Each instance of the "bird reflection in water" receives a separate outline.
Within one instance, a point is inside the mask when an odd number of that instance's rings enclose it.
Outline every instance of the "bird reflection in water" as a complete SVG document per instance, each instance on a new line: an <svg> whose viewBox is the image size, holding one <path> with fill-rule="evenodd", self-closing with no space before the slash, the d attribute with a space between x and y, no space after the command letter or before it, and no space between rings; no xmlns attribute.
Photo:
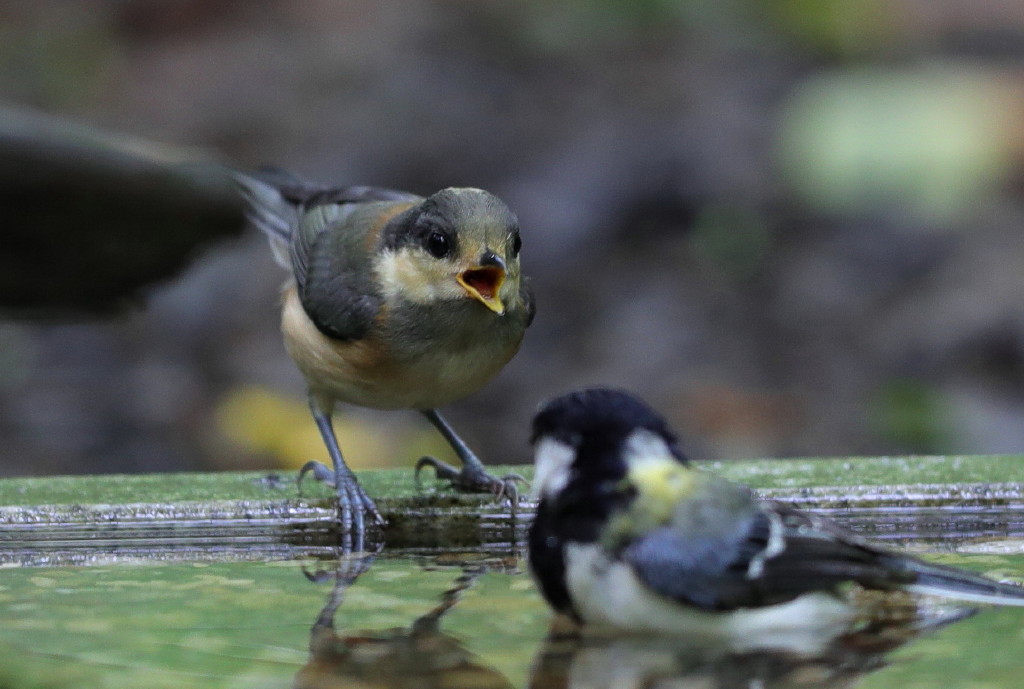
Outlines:
<svg viewBox="0 0 1024 689"><path fill-rule="evenodd" d="M440 603L406 627L380 631L359 631L340 633L335 630L335 615L348 589L372 564L377 554L359 553L340 558L335 571L304 572L313 582L334 579L332 590L311 631L309 661L296 675L293 686L297 689L390 689L502 689L513 687L502 674L486 666L456 638L440 630L441 620L486 571L505 566L505 561L493 558L481 561L459 563L461 573L441 596Z"/></svg>
<svg viewBox="0 0 1024 689"><path fill-rule="evenodd" d="M836 639L811 655L796 654L791 651L764 648L744 649L717 643L705 637L613 634L581 629L560 616L552 625L548 637L536 655L529 685L531 689L767 689L843 689L856 686L865 676L886 666L889 653L918 637L974 614L974 608L942 605L923 611L909 602L903 607L890 596L880 597L876 604L885 609L885 615L877 616L853 632Z"/></svg>
<svg viewBox="0 0 1024 689"><path fill-rule="evenodd" d="M855 631L837 639L811 655L798 655L791 651L723 645L705 637L617 634L578 627L558 616L533 660L528 687L532 689L832 689L854 687L867 675L886 666L889 653L915 639L973 614L974 608L949 605L919 606L890 593L863 592L864 622ZM426 565L427 569L457 567L461 571L435 607L402 629L337 632L334 619L349 587L372 566L377 554L359 553L340 558L335 569L304 573L315 582L333 581L330 595L311 629L309 661L294 677L294 689L499 689L513 686L508 679L466 648L459 639L440 630L442 619L485 572L515 569L515 559L485 558L469 561L453 556L439 556Z"/></svg>

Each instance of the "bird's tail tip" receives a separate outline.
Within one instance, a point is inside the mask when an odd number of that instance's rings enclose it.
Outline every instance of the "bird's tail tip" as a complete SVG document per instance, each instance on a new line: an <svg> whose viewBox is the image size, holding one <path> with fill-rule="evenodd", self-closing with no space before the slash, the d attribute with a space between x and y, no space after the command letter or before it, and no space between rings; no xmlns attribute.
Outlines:
<svg viewBox="0 0 1024 689"><path fill-rule="evenodd" d="M918 575L917 581L907 588L913 592L923 595L931 595L971 603L1024 607L1024 585L1016 582L1000 581L978 574L964 570L925 563L917 563L914 568Z"/></svg>

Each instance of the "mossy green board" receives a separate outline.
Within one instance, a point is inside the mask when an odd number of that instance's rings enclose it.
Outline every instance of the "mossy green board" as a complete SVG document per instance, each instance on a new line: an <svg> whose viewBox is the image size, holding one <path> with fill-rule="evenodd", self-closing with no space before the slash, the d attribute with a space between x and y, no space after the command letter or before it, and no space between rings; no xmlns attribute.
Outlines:
<svg viewBox="0 0 1024 689"><path fill-rule="evenodd" d="M131 475L98 475L0 479L0 506L21 506L55 504L134 504L144 503L299 500L314 501L330 497L330 489L311 480L305 482L301 493L296 489L294 476L267 472L207 472ZM831 486L1024 482L1024 455L989 455L985 456L867 457L804 459L767 459L703 462L695 462L698 466L759 488L798 488L814 486ZM451 494L426 477L418 486L410 470L359 471L359 479L369 493L386 501ZM498 475L517 471L529 479L532 475L532 466L503 466L491 468Z"/></svg>
<svg viewBox="0 0 1024 689"><path fill-rule="evenodd" d="M337 542L336 504L329 488L311 481L298 488L294 476L255 472L222 472L0 479L0 552L63 540L94 543L105 540L126 545L135 541L170 537L208 542L321 543ZM808 509L857 510L922 507L990 509L1024 505L1024 456L951 456L697 462L697 466L752 485L769 497L790 501ZM458 494L429 479L417 486L411 470L363 471L359 478L389 521L381 536L390 547L465 547L520 540L536 504L525 494L514 514L509 503L491 496ZM529 477L531 467L496 467L498 473L516 470Z"/></svg>

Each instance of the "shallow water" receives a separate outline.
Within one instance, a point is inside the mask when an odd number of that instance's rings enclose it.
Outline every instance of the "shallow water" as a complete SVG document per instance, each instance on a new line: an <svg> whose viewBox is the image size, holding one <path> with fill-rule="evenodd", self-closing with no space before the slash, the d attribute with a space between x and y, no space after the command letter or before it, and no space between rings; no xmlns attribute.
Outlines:
<svg viewBox="0 0 1024 689"><path fill-rule="evenodd" d="M0 687L207 687L556 687L561 686L672 687L1018 687L1024 671L1024 608L990 609L902 644L904 637L860 638L808 662L770 654L739 657L721 650L646 639L592 639L585 642L549 639L550 616L514 549L486 552L398 553L336 559L327 548L253 550L245 548L185 549L152 550L165 560L152 559L143 551L121 552L102 550L7 559L0 571ZM911 539L907 545L933 559L1003 577L1024 579L1024 548L1018 540L983 538L972 537Z"/></svg>

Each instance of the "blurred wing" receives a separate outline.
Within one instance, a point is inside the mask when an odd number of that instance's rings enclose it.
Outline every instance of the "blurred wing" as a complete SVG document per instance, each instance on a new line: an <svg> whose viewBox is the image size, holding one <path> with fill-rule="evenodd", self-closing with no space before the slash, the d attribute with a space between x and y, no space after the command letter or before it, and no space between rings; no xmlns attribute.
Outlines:
<svg viewBox="0 0 1024 689"><path fill-rule="evenodd" d="M250 174L231 170L231 176L237 191L246 204L246 218L250 224L265 234L270 244L276 261L285 268L291 268L290 249L291 239L298 222L298 209L295 204L286 199L277 185L262 174Z"/></svg>

